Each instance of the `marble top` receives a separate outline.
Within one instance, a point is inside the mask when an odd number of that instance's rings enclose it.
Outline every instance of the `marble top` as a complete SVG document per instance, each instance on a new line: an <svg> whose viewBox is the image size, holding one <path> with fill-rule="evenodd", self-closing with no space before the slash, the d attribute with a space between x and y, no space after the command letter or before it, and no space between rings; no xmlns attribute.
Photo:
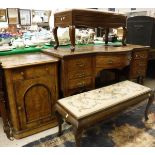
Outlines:
<svg viewBox="0 0 155 155"><path fill-rule="evenodd" d="M58 100L58 103L73 114L77 119L82 118L91 114L98 112L102 110L113 106L120 103L136 97L143 94L147 93L151 91L151 89L149 88L133 82L127 80L122 82L121 82L108 86L93 90L79 94L68 97Z"/></svg>

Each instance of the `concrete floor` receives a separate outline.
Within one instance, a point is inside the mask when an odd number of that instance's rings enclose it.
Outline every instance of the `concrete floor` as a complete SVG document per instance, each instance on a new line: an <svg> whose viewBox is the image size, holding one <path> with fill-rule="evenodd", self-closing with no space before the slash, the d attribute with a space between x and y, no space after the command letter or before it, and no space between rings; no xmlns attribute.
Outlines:
<svg viewBox="0 0 155 155"><path fill-rule="evenodd" d="M1 117L0 120L0 147L19 147L24 145L28 143L39 139L49 135L57 132L58 130L58 128L57 127L47 130L31 136L18 140L14 139L16 140L11 141L7 138L3 130L3 125ZM151 88L155 88L155 79L147 79L144 81L144 85L149 87Z"/></svg>

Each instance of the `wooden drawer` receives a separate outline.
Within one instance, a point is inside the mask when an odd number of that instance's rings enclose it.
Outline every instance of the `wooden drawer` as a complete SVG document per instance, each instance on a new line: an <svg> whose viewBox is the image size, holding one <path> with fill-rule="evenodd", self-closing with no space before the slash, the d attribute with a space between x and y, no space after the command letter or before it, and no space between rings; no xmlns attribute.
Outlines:
<svg viewBox="0 0 155 155"><path fill-rule="evenodd" d="M133 58L136 59L147 59L148 55L148 52L146 51L138 51L133 53Z"/></svg>
<svg viewBox="0 0 155 155"><path fill-rule="evenodd" d="M71 20L71 15L69 14L58 14L60 15L55 15L55 26L59 26L62 25L63 26L65 24L70 22ZM68 24L67 26L69 26Z"/></svg>
<svg viewBox="0 0 155 155"><path fill-rule="evenodd" d="M69 80L72 79L82 78L90 76L92 76L93 72L92 74L92 68L89 67L88 69L87 69L82 70L84 69L80 70L73 71L68 73L68 78Z"/></svg>
<svg viewBox="0 0 155 155"><path fill-rule="evenodd" d="M89 68L91 68L92 64L92 58L90 57L79 57L81 58L76 58L67 60L67 66L68 72L71 72L77 70L81 70Z"/></svg>
<svg viewBox="0 0 155 155"><path fill-rule="evenodd" d="M39 77L49 75L55 75L55 68L53 64L43 64L45 65L30 66L14 69L13 69L12 73L13 71L13 80L18 80L27 79Z"/></svg>
<svg viewBox="0 0 155 155"><path fill-rule="evenodd" d="M96 59L96 66L97 68L108 69L120 67L123 67L129 65L130 61L130 56L128 55L119 55L115 56L111 55L106 55L104 56L97 56Z"/></svg>
<svg viewBox="0 0 155 155"><path fill-rule="evenodd" d="M93 78L89 77L85 77L87 78L82 78L71 80L69 80L68 87L68 89L82 88L86 87L90 85L92 85L93 81L92 82Z"/></svg>

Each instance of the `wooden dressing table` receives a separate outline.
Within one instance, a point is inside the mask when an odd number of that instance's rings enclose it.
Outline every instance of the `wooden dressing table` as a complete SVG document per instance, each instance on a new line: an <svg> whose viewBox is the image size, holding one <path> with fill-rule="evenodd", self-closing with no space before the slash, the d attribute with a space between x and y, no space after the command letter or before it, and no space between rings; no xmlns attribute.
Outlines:
<svg viewBox="0 0 155 155"><path fill-rule="evenodd" d="M130 68L127 72L128 76L128 79L137 79L138 84L139 83L143 83L143 80L146 75L147 63L148 59L149 47L145 46L135 45L129 45L129 44L126 46L117 47L109 46L98 45L94 46L87 46L79 47L77 46L75 51L71 52L69 48L60 48L56 50L52 49L54 48L48 49L44 49L43 52L61 59L60 60L59 74L60 80L60 90L62 94L63 97L69 96L84 91L91 90L95 88L95 78L100 72L101 71L105 69L122 69L127 66Z"/></svg>
<svg viewBox="0 0 155 155"><path fill-rule="evenodd" d="M123 27L123 35L122 44L125 45L126 33L126 16L122 15L124 14L119 14L106 12L89 9L72 9L70 10L69 10L58 12L54 14L54 26L53 30L54 38L56 43L54 47L56 49L58 48L59 44L57 33L58 26L59 27L63 27L61 28L69 27L69 33L71 44L71 51L74 51L75 47L75 28L98 28L100 27L105 28L106 32L105 33L105 43L108 44L108 38L109 28L114 28Z"/></svg>

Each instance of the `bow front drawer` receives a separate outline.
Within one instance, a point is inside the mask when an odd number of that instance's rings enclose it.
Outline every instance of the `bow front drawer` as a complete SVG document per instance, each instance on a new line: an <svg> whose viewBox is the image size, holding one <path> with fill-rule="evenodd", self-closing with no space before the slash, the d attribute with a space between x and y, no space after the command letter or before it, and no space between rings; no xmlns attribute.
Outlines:
<svg viewBox="0 0 155 155"><path fill-rule="evenodd" d="M116 56L110 55L107 55L103 56L97 56L96 59L96 66L97 68L110 69L116 67L123 67L129 65L131 59L129 55L122 55Z"/></svg>

